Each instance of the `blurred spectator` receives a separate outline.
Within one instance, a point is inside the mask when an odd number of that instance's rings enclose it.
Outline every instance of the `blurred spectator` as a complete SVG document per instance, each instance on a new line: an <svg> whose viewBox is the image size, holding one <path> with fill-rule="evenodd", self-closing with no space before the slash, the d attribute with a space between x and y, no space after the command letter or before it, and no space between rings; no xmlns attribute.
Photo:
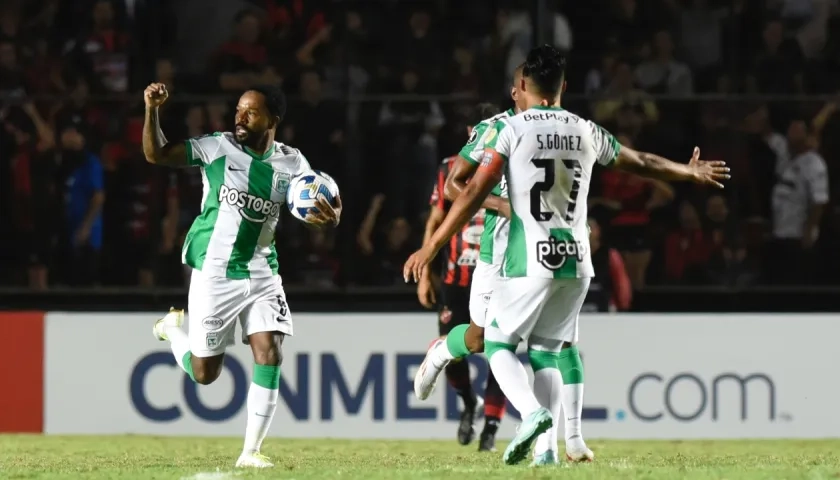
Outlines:
<svg viewBox="0 0 840 480"><path fill-rule="evenodd" d="M713 89L715 74L722 65L723 59L724 22L728 13L727 9L713 6L709 0L689 0L689 7L683 10L680 18L681 43L687 63L693 70L701 91L708 91Z"/></svg>
<svg viewBox="0 0 840 480"><path fill-rule="evenodd" d="M813 249L819 237L819 229L824 211L829 199L829 181L826 162L812 147L808 123L801 120L793 120L788 127L788 146L789 156L777 168L778 179L773 191L772 201L773 209L773 241L768 247L772 253L772 258L784 258L784 262L768 262L768 279L773 283L801 284L813 282Z"/></svg>
<svg viewBox="0 0 840 480"><path fill-rule="evenodd" d="M379 123L384 144L385 174L389 180L387 196L389 203L401 215L412 219L421 212L425 212L426 196L431 189L438 162L437 142L436 137L445 120L438 102L430 101L409 100L405 101L384 103L379 113ZM414 69L408 68L402 72L399 93L405 95L416 95L421 93L420 77Z"/></svg>
<svg viewBox="0 0 840 480"><path fill-rule="evenodd" d="M624 311L629 309L632 299L632 287L621 256L618 251L602 243L602 233L600 225L595 218L589 217L588 222L590 233L590 247L595 275L592 279L582 310L588 312Z"/></svg>
<svg viewBox="0 0 840 480"><path fill-rule="evenodd" d="M26 103L22 108L23 115L10 114L10 109L6 108L0 113L0 117L6 134L10 135L14 142L12 148L4 153L11 153L10 162L12 177L12 222L19 233L17 237L19 251L26 252L25 259L29 286L34 289L42 290L48 287L48 266L53 259L52 254L55 233L52 221L55 211L59 208L54 181L56 173L54 158L54 133L32 103Z"/></svg>
<svg viewBox="0 0 840 480"><path fill-rule="evenodd" d="M111 92L126 92L129 86L129 56L130 36L118 23L115 17L114 5L111 0L96 0L92 5L89 28L83 31L80 36L69 41L65 44L64 51L73 56L75 63L80 66L88 82L96 91Z"/></svg>
<svg viewBox="0 0 840 480"><path fill-rule="evenodd" d="M327 288L334 287L338 272L339 264L333 253L335 249L335 231L311 230L308 233L309 241L304 243L304 251L296 256L294 276L300 284L316 288Z"/></svg>
<svg viewBox="0 0 840 480"><path fill-rule="evenodd" d="M78 123L68 123L59 129L60 146L60 167L63 173L66 220L59 245L60 259L63 263L63 282L74 286L96 284L99 280L99 258L103 243L102 209L105 199L103 170L99 158L87 148L86 139Z"/></svg>
<svg viewBox="0 0 840 480"><path fill-rule="evenodd" d="M765 24L762 37L763 43L761 50L754 58L750 76L748 76L748 90L763 93L788 94L793 92L798 93L804 93L804 61L801 49L795 39L785 38L784 26L780 20L770 20Z"/></svg>
<svg viewBox="0 0 840 480"><path fill-rule="evenodd" d="M618 60L618 56L613 52L609 52L602 57L597 68L590 69L586 74L584 92L587 94L595 94L600 93L611 84L615 73ZM627 80L632 82L632 76L628 76Z"/></svg>
<svg viewBox="0 0 840 480"><path fill-rule="evenodd" d="M651 123L658 121L658 110L654 101L643 91L636 88L632 68L627 62L619 62L614 69L614 75L612 80L603 92L603 100L597 101L593 107L593 120L599 123L614 121L619 110L626 105L637 106L644 122Z"/></svg>
<svg viewBox="0 0 840 480"><path fill-rule="evenodd" d="M741 235L737 221L731 214L725 197L720 194L714 194L707 199L705 210L707 223L706 228L711 244L711 250L708 269L708 273L711 281L719 285L744 286L755 282L758 272L755 252L749 253L746 247L746 243Z"/></svg>
<svg viewBox="0 0 840 480"><path fill-rule="evenodd" d="M258 83L276 83L276 72L268 68L268 52L262 41L262 27L259 15L255 12L248 10L244 10L235 17L235 30L232 38L221 46L216 53L213 63L213 74L218 80L217 87L224 91L240 92Z"/></svg>
<svg viewBox="0 0 840 480"><path fill-rule="evenodd" d="M599 183L593 190L595 194L590 199L590 206L603 206L613 211L613 217L610 223L609 235L613 246L621 253L633 288L638 289L644 286L647 270L651 257L651 248L648 236L648 228L651 212L669 203L674 197L673 189L666 183L638 176L615 169L606 169L601 174ZM627 137L619 136L619 143L632 148L632 143Z"/></svg>
<svg viewBox="0 0 840 480"><path fill-rule="evenodd" d="M7 98L20 99L25 95L25 74L19 63L17 46L10 40L0 38L0 96Z"/></svg>
<svg viewBox="0 0 840 480"><path fill-rule="evenodd" d="M707 263L711 254L712 245L703 230L697 210L690 202L685 201L680 205L679 216L679 228L667 236L665 246L665 268L666 278L669 282L696 285L708 283Z"/></svg>
<svg viewBox="0 0 840 480"><path fill-rule="evenodd" d="M321 73L312 69L307 69L301 73L299 82L300 102L292 105L281 127L283 142L294 146L304 152L313 168L324 170L334 176L339 184L344 177L341 173L344 167L343 159L345 135L346 115L340 104L323 98ZM318 128L311 127L318 124Z"/></svg>
<svg viewBox="0 0 840 480"><path fill-rule="evenodd" d="M693 81L691 72L687 66L673 58L675 49L671 35L667 30L659 30L653 37L653 56L639 65L636 70L635 74L639 84L643 89L650 93L686 96L693 93Z"/></svg>

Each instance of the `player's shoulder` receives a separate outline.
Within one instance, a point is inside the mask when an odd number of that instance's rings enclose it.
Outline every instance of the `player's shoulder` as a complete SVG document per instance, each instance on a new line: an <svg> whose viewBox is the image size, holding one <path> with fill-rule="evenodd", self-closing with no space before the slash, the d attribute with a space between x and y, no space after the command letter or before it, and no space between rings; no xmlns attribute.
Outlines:
<svg viewBox="0 0 840 480"><path fill-rule="evenodd" d="M515 116L515 113L513 109L509 109L487 118L481 121L477 126L482 126L491 127L495 125L498 121L503 119L508 118Z"/></svg>
<svg viewBox="0 0 840 480"><path fill-rule="evenodd" d="M290 169L295 172L302 172L311 168L307 159L300 150L289 145L279 142L274 142L274 153L271 158L271 162L275 165Z"/></svg>
<svg viewBox="0 0 840 480"><path fill-rule="evenodd" d="M214 132L190 138L190 140L202 143L236 143L232 132Z"/></svg>
<svg viewBox="0 0 840 480"><path fill-rule="evenodd" d="M297 158L295 157L303 156L300 150L289 145L285 144L281 142L274 142L275 148L275 155L282 157Z"/></svg>

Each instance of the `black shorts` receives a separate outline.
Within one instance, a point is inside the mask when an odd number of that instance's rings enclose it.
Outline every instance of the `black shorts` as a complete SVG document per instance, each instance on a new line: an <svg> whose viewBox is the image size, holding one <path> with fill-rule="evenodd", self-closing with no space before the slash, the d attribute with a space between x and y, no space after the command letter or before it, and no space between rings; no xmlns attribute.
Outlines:
<svg viewBox="0 0 840 480"><path fill-rule="evenodd" d="M439 301L439 314L438 319L439 335L446 335L456 326L470 323L470 314L469 309L470 291L469 287L465 287L454 285L448 285L444 284L441 289L441 293Z"/></svg>

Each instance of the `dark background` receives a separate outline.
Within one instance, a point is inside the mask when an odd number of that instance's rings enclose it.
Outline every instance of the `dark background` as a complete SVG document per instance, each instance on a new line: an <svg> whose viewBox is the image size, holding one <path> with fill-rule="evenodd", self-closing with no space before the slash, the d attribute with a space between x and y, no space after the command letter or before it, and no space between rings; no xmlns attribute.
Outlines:
<svg viewBox="0 0 840 480"><path fill-rule="evenodd" d="M162 111L165 132L170 141L232 127L232 107L242 90L256 83L281 83L289 98L288 115L276 139L300 148L314 167L333 174L341 188L346 211L338 230L312 234L286 215L276 235L284 283L296 310L407 310L419 308L412 288L401 283L401 264L420 243L435 171L442 158L455 154L466 139L465 109L491 99L507 109L510 73L534 44L548 42L569 53L567 109L603 124L626 144L685 162L696 144L705 158L727 160L734 176L722 193L676 184L672 190L600 169L592 183L591 214L602 226L602 242L622 252L635 292L631 311L836 311L840 306L840 210L836 200L840 146L840 20L836 0L638 0L540 1L116 0L4 0L0 10L0 308L111 310L164 308L185 303L185 275L178 258L183 235L200 208L201 184L198 169L171 170L145 164L139 145L143 111L142 90L151 81L165 82L172 96ZM807 126L807 144L824 159L831 197L821 217L820 236L813 245L780 244L775 236L772 193L779 182L777 167L784 159L792 123ZM73 209L87 206L86 191L103 191L100 242L95 231L79 247Z"/></svg>

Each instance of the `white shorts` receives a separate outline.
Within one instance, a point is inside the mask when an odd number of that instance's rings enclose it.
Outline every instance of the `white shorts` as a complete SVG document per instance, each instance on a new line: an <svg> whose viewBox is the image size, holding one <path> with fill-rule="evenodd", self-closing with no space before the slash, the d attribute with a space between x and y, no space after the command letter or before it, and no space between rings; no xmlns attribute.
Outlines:
<svg viewBox="0 0 840 480"><path fill-rule="evenodd" d="M590 284L590 278L568 279L552 279L529 277L501 278L497 281L495 291L489 305L487 318L495 320L494 328L488 328L485 332L485 340L516 345L522 340L532 339L546 345L552 343L558 345L563 342L577 343L579 314Z"/></svg>
<svg viewBox="0 0 840 480"><path fill-rule="evenodd" d="M495 286L496 281L500 278L501 266L489 264L478 260L477 264L473 272L472 280L470 290L469 309L470 317L475 324L481 327L485 327L486 323L487 311Z"/></svg>
<svg viewBox="0 0 840 480"><path fill-rule="evenodd" d="M226 347L235 344L235 325L238 318L242 331L242 342L248 345L248 336L256 333L277 331L291 336L293 332L293 324L280 277L276 276L251 279L232 279L208 276L197 270L193 270L190 281L188 304L190 352L197 357L209 357L224 353Z"/></svg>

